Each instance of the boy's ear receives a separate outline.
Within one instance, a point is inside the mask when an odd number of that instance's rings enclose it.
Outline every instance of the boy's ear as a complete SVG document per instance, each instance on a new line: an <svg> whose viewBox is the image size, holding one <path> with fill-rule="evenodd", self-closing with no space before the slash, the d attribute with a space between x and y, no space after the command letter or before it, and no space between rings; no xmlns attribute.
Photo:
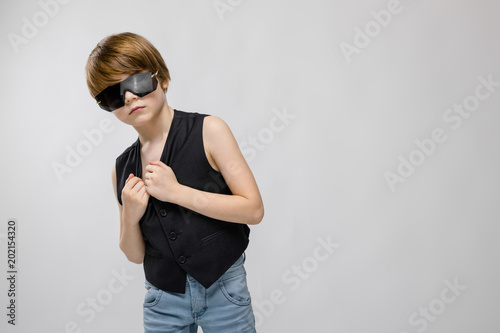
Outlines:
<svg viewBox="0 0 500 333"><path fill-rule="evenodd" d="M161 85L161 86L164 91L168 88L169 82L170 81L166 80L162 82Z"/></svg>

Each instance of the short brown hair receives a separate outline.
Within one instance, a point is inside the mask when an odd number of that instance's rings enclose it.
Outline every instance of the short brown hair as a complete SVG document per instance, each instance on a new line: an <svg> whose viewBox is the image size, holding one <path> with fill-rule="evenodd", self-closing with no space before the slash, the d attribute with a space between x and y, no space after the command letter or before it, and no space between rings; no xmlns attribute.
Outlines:
<svg viewBox="0 0 500 333"><path fill-rule="evenodd" d="M114 34L102 39L92 51L89 56L85 67L87 84L91 95L95 98L96 95L107 87L121 81L120 76L127 75L131 75L146 71L158 72L157 76L160 83L171 80L168 69L159 51L145 38L139 35L129 32Z"/></svg>

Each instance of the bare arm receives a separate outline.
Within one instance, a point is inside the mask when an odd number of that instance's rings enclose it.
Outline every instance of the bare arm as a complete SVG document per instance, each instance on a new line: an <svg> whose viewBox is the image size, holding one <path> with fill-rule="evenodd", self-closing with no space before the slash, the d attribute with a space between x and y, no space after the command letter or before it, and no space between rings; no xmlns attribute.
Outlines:
<svg viewBox="0 0 500 333"><path fill-rule="evenodd" d="M161 200L172 202L207 216L224 221L247 224L257 224L261 222L264 212L263 202L257 185L252 173L244 158L234 137L228 125L218 117L212 116L207 116L204 121L203 132L204 145L208 154L215 163L231 191L233 195L227 195L201 191L178 183L170 167L158 161L151 162L146 168L146 181L148 192Z"/></svg>
<svg viewBox="0 0 500 333"><path fill-rule="evenodd" d="M122 198L123 206L118 202L116 182L116 171L114 166L112 173L112 182L119 209L120 221L120 234L119 245L121 250L126 256L128 260L139 265L143 262L145 251L145 244L139 224L140 219L144 213L149 196L146 191L141 179L132 175L128 178L125 186L122 191Z"/></svg>

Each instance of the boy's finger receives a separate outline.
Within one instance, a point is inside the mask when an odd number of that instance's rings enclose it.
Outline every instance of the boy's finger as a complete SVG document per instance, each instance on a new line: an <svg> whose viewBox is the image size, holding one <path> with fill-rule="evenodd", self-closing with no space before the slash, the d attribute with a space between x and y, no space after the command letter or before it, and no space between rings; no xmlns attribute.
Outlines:
<svg viewBox="0 0 500 333"><path fill-rule="evenodd" d="M160 166L161 167L166 166L162 161L156 160L154 161L150 161L148 162L152 165Z"/></svg>
<svg viewBox="0 0 500 333"><path fill-rule="evenodd" d="M129 179L128 179L124 187L125 188L130 189L134 187L141 179L137 177L133 177Z"/></svg>
<svg viewBox="0 0 500 333"><path fill-rule="evenodd" d="M145 169L148 172L154 172L154 170L159 170L157 169L162 167L162 166L157 164L153 164L150 162L151 163L147 165Z"/></svg>
<svg viewBox="0 0 500 333"><path fill-rule="evenodd" d="M132 189L137 190L135 191L140 192L141 189L145 186L144 182L140 181L134 185Z"/></svg>
<svg viewBox="0 0 500 333"><path fill-rule="evenodd" d="M127 183L130 179L134 177L133 173L129 174L129 175L126 181L125 182L126 185Z"/></svg>
<svg viewBox="0 0 500 333"><path fill-rule="evenodd" d="M142 189L144 190L142 194L142 198L146 198L144 197L148 198L149 197L149 193L147 191L145 187Z"/></svg>

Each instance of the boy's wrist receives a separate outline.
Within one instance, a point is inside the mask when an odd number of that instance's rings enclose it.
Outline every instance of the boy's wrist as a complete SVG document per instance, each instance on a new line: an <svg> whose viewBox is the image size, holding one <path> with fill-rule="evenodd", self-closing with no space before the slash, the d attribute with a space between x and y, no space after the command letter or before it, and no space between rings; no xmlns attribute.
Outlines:
<svg viewBox="0 0 500 333"><path fill-rule="evenodd" d="M127 212L124 208L122 212L123 216L124 217L122 217L124 225L129 226L133 226L138 224L140 220L140 218L138 219L132 216L133 214Z"/></svg>
<svg viewBox="0 0 500 333"><path fill-rule="evenodd" d="M172 197L170 198L170 202L177 205L184 206L183 203L185 202L185 198L187 194L189 187L185 185L178 183L175 190L173 191L172 192Z"/></svg>

